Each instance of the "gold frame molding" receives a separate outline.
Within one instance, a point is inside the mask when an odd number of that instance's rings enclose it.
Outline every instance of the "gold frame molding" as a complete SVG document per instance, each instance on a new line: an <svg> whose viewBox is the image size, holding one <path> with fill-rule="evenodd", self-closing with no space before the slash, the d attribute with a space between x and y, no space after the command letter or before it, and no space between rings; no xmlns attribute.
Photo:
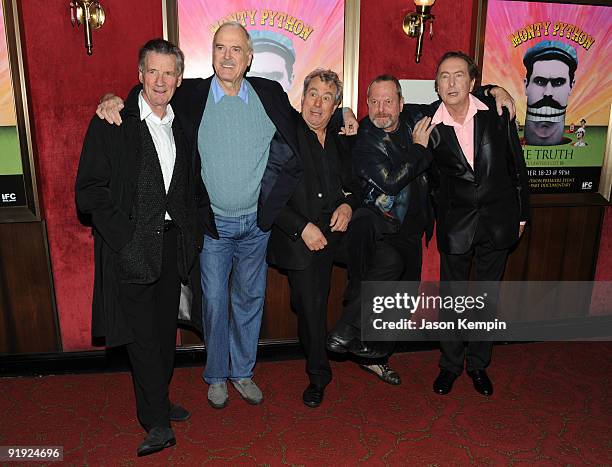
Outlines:
<svg viewBox="0 0 612 467"><path fill-rule="evenodd" d="M343 95L343 105L352 109L356 114L358 102L359 47L360 25L360 0L344 0L344 35L343 82L344 86ZM178 0L162 0L163 32L163 38L178 45L179 34L178 15Z"/></svg>
<svg viewBox="0 0 612 467"><path fill-rule="evenodd" d="M345 0L344 30L344 38L343 83L344 87L343 94L343 106L351 108L357 115L358 103L358 90L359 56L360 24L360 0Z"/></svg>
<svg viewBox="0 0 612 467"><path fill-rule="evenodd" d="M3 13L6 35L10 73L14 95L16 116L26 198L26 205L0 208L0 223L13 222L27 222L40 221L40 206L37 191L37 185L35 171L34 150L31 132L31 122L28 101L25 70L22 49L22 41L19 18L19 0L2 0Z"/></svg>
<svg viewBox="0 0 612 467"><path fill-rule="evenodd" d="M600 205L611 204L612 190L612 102L609 120L605 152L600 175L598 192L588 193L535 194L530 196L532 206L565 205ZM488 0L477 0L474 11L473 47L474 57L480 70L482 71ZM609 0L521 0L526 1L553 3L569 3L579 5L609 6ZM522 1L520 0L506 0L510 1Z"/></svg>

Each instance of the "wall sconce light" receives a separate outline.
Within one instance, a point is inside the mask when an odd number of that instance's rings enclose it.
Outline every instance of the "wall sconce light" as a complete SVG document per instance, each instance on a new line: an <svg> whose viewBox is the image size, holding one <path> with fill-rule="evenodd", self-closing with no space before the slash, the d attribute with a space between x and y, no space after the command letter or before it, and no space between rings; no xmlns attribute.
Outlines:
<svg viewBox="0 0 612 467"><path fill-rule="evenodd" d="M71 20L73 26L79 27L82 23L84 25L85 45L88 55L92 55L92 29L98 29L104 24L105 18L105 14L104 10L98 1L94 0L74 0L70 2Z"/></svg>
<svg viewBox="0 0 612 467"><path fill-rule="evenodd" d="M417 45L415 61L419 64L422 53L423 41L424 32L428 21L430 25L430 40L433 36L433 26L434 16L430 14L430 12L435 0L414 0L416 7L416 12L413 12L406 15L403 22L403 31L410 37L417 37Z"/></svg>

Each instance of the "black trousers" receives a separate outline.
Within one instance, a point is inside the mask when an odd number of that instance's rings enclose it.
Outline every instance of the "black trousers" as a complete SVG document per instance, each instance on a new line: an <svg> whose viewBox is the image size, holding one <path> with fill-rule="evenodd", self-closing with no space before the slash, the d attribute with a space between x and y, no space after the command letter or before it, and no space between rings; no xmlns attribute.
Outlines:
<svg viewBox="0 0 612 467"><path fill-rule="evenodd" d="M127 345L127 349L131 363L138 418L147 431L156 426L170 427L169 412L170 408L169 393L169 386L173 371L176 341L177 320L180 296L180 281L177 265L177 229L173 227L164 233L161 276L155 283L143 285L139 284L120 284L120 299L135 337L134 342Z"/></svg>
<svg viewBox="0 0 612 467"><path fill-rule="evenodd" d="M422 266L422 234L414 234L396 233L383 235L376 238L371 258L361 280L366 281L420 281ZM352 335L356 337L360 335L361 329L361 300L360 287L348 300L336 328L340 334L347 336Z"/></svg>
<svg viewBox="0 0 612 467"><path fill-rule="evenodd" d="M440 278L441 282L450 281L469 281L473 261L474 271L474 280L479 281L498 281L502 280L508 254L508 249L496 249L483 229L478 227L470 250L463 254L451 254L440 252ZM458 335L456 340L440 342L441 355L438 367L459 375L463 372L464 360L468 371L484 369L490 364L492 349L492 341L462 341ZM450 287L450 283L444 286L444 282L440 287Z"/></svg>
<svg viewBox="0 0 612 467"><path fill-rule="evenodd" d="M334 262L346 263L345 234L338 232L325 234L328 244L324 249L313 252L312 259L308 267L302 270L289 270L288 275L290 290L291 304L298 317L298 335L306 357L306 371L311 383L324 388L332 380L331 370L325 346L327 331L327 313L332 269Z"/></svg>

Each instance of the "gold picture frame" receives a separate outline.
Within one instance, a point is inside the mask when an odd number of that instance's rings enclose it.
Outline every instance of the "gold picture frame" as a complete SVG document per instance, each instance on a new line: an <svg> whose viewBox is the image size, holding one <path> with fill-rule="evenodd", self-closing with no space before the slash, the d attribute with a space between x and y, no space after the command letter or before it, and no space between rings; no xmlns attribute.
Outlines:
<svg viewBox="0 0 612 467"><path fill-rule="evenodd" d="M32 137L32 124L30 116L25 69L22 48L22 39L19 19L20 15L19 2L15 0L2 0L2 13L5 30L9 71L14 99L16 123L19 145L19 149L22 167L25 196L25 201L16 205L0 206L0 223L15 222L27 222L40 221L40 205L37 192L37 186L35 172L34 149Z"/></svg>

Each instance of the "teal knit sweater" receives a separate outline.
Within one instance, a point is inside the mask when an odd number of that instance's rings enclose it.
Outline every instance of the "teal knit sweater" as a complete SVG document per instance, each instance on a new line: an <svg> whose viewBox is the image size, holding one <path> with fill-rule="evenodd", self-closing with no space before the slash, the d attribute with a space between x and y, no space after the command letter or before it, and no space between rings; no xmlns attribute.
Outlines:
<svg viewBox="0 0 612 467"><path fill-rule="evenodd" d="M224 96L218 103L214 102L212 91L208 95L206 106L198 131L198 147L202 164L201 174L210 198L213 212L222 216L235 217L256 212L262 177L268 161L270 144L276 128L267 115L257 94L247 81L248 93L248 104L236 96Z"/></svg>

